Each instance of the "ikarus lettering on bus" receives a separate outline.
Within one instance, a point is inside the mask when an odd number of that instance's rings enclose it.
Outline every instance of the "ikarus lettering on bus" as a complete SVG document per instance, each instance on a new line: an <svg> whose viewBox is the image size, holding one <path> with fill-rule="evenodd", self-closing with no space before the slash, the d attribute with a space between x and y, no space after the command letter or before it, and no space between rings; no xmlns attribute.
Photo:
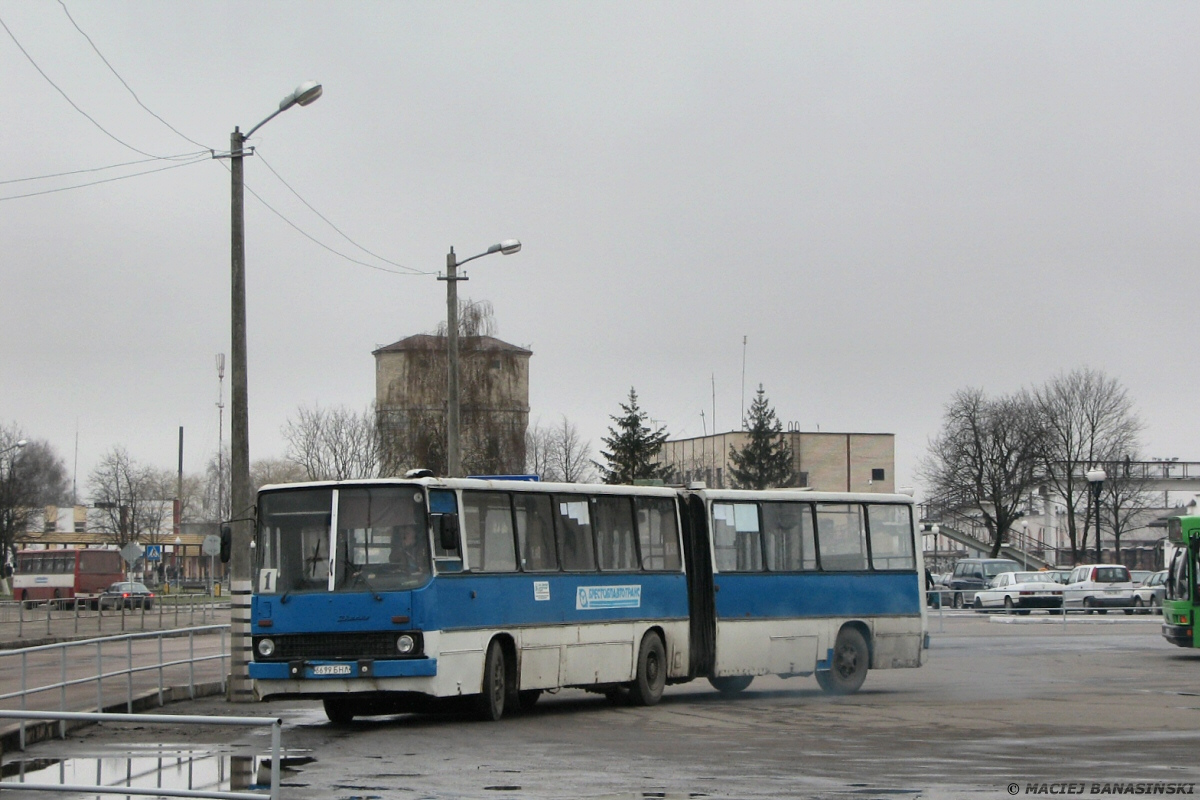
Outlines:
<svg viewBox="0 0 1200 800"><path fill-rule="evenodd" d="M580 586L577 591L576 602L576 610L589 610L623 608L639 608L641 597L641 585L625 585L621 586Z"/></svg>

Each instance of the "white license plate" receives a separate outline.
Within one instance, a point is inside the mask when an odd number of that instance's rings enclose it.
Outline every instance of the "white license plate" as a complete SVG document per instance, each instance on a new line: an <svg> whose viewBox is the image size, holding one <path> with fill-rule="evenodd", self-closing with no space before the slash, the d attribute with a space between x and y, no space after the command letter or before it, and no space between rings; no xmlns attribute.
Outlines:
<svg viewBox="0 0 1200 800"><path fill-rule="evenodd" d="M348 664L335 664L331 665L317 665L312 668L314 675L348 675L352 674L352 665Z"/></svg>

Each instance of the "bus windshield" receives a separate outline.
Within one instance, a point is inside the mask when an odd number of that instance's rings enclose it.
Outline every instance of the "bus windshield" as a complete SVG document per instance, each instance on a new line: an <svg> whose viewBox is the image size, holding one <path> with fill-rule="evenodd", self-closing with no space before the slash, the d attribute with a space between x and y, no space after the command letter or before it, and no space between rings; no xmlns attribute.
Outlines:
<svg viewBox="0 0 1200 800"><path fill-rule="evenodd" d="M336 489L299 489L266 493L262 496L259 527L257 592L265 594L285 594L311 592L380 592L414 588L425 583L430 576L430 550L424 494L419 486L379 486Z"/></svg>

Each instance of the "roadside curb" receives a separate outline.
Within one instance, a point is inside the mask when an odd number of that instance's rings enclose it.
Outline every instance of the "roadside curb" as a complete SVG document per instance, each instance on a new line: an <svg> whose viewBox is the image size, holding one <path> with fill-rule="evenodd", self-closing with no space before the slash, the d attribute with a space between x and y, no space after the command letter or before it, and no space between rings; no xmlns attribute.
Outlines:
<svg viewBox="0 0 1200 800"><path fill-rule="evenodd" d="M188 701L200 698L225 694L225 684L221 680L195 684L193 693L185 686L163 687L163 707L171 703ZM60 724L65 724L67 732L95 724L94 722L65 722L38 720L25 723L25 740L26 746L58 737ZM20 722L0 727L0 757L13 752L20 752ZM133 698L132 713L148 712L160 708L158 701L158 690ZM126 701L106 706L101 712L117 714L128 713Z"/></svg>

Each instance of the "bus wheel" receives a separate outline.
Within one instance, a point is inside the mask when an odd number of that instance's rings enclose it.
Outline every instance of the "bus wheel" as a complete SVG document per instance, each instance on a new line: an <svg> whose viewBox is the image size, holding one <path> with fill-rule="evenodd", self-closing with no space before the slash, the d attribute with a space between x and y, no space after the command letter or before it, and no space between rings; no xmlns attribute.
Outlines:
<svg viewBox="0 0 1200 800"><path fill-rule="evenodd" d="M483 679L478 702L478 710L483 720L499 721L505 712L505 703L508 692L506 667L503 649L498 640L493 640L489 645L485 659Z"/></svg>
<svg viewBox="0 0 1200 800"><path fill-rule="evenodd" d="M523 690L518 693L518 703L521 710L526 712L531 711L536 704L542 693L540 689Z"/></svg>
<svg viewBox="0 0 1200 800"><path fill-rule="evenodd" d="M643 638L638 656L636 676L630 687L632 700L636 705L651 706L657 704L661 699L665 685L666 674L664 645L658 634L651 632Z"/></svg>
<svg viewBox="0 0 1200 800"><path fill-rule="evenodd" d="M325 698L323 701L324 710L329 720L333 723L339 725L343 725L351 723L355 716L355 711L353 702L347 698Z"/></svg>
<svg viewBox="0 0 1200 800"><path fill-rule="evenodd" d="M826 693L840 695L855 693L864 682L869 664L869 653L866 641L861 633L855 628L843 627L836 639L829 670L815 672L819 684Z"/></svg>
<svg viewBox="0 0 1200 800"><path fill-rule="evenodd" d="M753 676L744 676L733 676L711 677L708 678L709 683L719 692L726 695L734 695L744 690L749 687L753 680Z"/></svg>

